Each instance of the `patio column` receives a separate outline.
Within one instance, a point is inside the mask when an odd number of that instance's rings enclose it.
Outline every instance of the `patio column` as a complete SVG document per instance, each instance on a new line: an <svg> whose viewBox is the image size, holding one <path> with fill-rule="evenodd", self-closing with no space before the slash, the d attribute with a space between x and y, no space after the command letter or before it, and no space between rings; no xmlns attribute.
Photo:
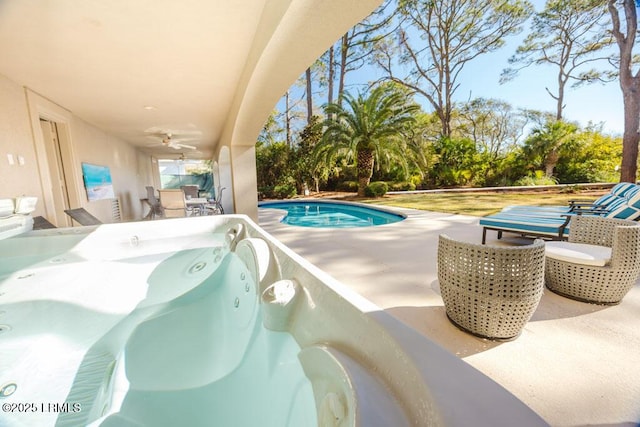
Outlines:
<svg viewBox="0 0 640 427"><path fill-rule="evenodd" d="M234 213L246 214L253 220L257 222L258 218L257 201L257 180L256 167L255 146L233 145L230 147L231 157L232 195L233 197Z"/></svg>

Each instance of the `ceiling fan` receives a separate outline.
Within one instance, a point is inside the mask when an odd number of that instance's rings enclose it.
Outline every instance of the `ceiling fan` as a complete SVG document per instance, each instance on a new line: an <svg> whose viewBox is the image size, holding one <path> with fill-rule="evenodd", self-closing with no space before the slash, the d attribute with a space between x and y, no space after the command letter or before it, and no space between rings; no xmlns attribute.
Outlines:
<svg viewBox="0 0 640 427"><path fill-rule="evenodd" d="M173 135L171 133L167 133L162 139L162 143L164 146L178 150L183 148L195 150L197 148L194 146L181 143L180 141L191 140L193 139L187 139L173 138Z"/></svg>
<svg viewBox="0 0 640 427"><path fill-rule="evenodd" d="M147 131L148 137L158 139L162 142L163 146L177 150L185 148L186 149L196 150L195 146L182 143L185 141L193 141L198 140L198 137L201 133L197 131L190 131L177 133L170 131Z"/></svg>

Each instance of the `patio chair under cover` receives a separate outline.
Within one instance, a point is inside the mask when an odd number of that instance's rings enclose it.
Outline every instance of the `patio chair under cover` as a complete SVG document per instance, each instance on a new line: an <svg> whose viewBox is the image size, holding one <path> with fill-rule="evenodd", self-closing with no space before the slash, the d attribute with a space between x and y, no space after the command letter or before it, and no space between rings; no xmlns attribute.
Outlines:
<svg viewBox="0 0 640 427"><path fill-rule="evenodd" d="M102 222L83 208L77 208L73 209L68 209L64 211L68 215L74 220L83 226L99 225L103 223Z"/></svg>
<svg viewBox="0 0 640 427"><path fill-rule="evenodd" d="M184 194L182 190L178 189L164 189L158 190L160 197L160 202L165 218L183 217L187 216L187 208Z"/></svg>

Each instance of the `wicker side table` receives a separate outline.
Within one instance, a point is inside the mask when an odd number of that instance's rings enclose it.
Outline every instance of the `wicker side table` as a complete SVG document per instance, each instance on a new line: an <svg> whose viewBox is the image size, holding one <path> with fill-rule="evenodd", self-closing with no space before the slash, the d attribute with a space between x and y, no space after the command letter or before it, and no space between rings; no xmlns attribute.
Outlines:
<svg viewBox="0 0 640 427"><path fill-rule="evenodd" d="M511 247L483 245L456 241L443 234L439 239L438 254L438 278L447 316L453 324L465 331L480 337L497 340L511 340L518 336L537 308L543 292L544 284L544 241L536 240L532 245Z"/></svg>

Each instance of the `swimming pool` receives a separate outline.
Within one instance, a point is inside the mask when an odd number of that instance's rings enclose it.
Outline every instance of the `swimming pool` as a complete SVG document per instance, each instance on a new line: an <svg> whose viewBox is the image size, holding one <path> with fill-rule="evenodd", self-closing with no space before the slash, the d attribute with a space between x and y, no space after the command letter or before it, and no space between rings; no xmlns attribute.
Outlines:
<svg viewBox="0 0 640 427"><path fill-rule="evenodd" d="M394 223L404 220L405 216L384 210L358 204L335 201L281 201L276 202L264 202L259 204L259 208L273 208L286 210L287 214L281 222L291 225L319 228L336 228L367 227Z"/></svg>
<svg viewBox="0 0 640 427"><path fill-rule="evenodd" d="M210 426L404 426L443 425L545 425L539 417L499 385L300 258L242 215L222 215L38 231L0 241L0 426Z"/></svg>

